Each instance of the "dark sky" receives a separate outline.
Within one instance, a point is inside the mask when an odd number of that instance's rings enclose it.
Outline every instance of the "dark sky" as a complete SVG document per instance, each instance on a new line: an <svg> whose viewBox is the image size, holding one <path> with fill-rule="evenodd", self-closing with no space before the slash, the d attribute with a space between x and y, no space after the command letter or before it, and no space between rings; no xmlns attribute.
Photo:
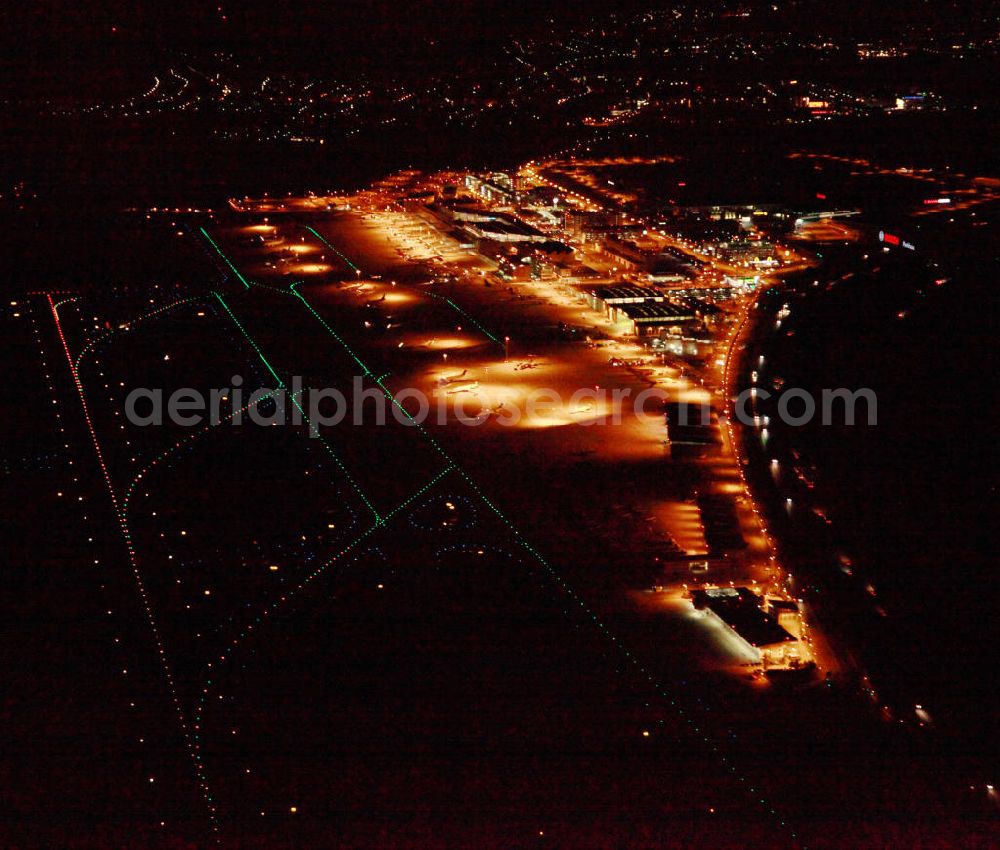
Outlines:
<svg viewBox="0 0 1000 850"><path fill-rule="evenodd" d="M721 13L728 9L752 9L754 21L779 30L784 28L804 34L833 27L862 30L857 36L877 30L903 33L912 25L946 29L964 21L977 31L992 20L994 32L1000 16L997 5L980 0L906 0L887 6L862 0L715 0L709 5L686 0L616 0L607 3L596 0L335 0L331 2L277 3L260 0L147 0L138 3L119 0L73 3L62 0L43 0L34 3L8 4L0 14L0 37L15 56L29 57L33 49L46 52L54 46L65 50L100 51L124 41L148 49L217 46L252 47L263 50L315 50L355 52L377 49L382 42L401 48L409 41L440 44L502 40L543 28L548 35L587 19L600 20L639 9L679 9Z"/></svg>
<svg viewBox="0 0 1000 850"><path fill-rule="evenodd" d="M594 15L607 15L607 6L589 1L565 3L518 0L359 0L291 5L253 0L224 0L128 3L115 0L76 4L45 0L33 4L8 5L0 18L0 63L6 66L6 86L21 87L45 86L46 81L72 82L74 75L155 60L165 52L226 50L245 60L265 59L272 67L307 70L315 63L317 71L361 61L368 67L397 65L411 58L423 64L446 63L454 56L479 55L506 40L534 31L552 32L545 19L557 14L562 27Z"/></svg>
<svg viewBox="0 0 1000 850"><path fill-rule="evenodd" d="M77 75L162 61L163 54L186 49L197 55L215 49L229 50L244 61L264 60L271 70L339 71L361 61L369 69L450 68L456 59L489 57L504 42L534 34L550 38L585 21L607 22L613 30L612 16L647 9L685 9L678 25L683 29L698 14L722 13L727 9L754 9L750 20L728 18L727 26L745 26L765 39L802 37L811 42L820 32L850 41L897 37L902 45L919 33L965 31L976 39L998 31L998 6L979 0L904 0L889 7L864 0L715 0L709 5L688 0L615 0L611 3L594 0L341 0L295 4L248 0L156 0L68 3L63 0L43 0L34 3L6 4L0 14L0 68L3 87L68 89Z"/></svg>
<svg viewBox="0 0 1000 850"><path fill-rule="evenodd" d="M208 0L204 2L107 2L72 4L48 0L5 13L5 29L21 41L104 44L115 37L175 47L211 43L279 44L288 48L304 42L318 42L338 35L358 40L353 44L337 44L337 48L362 48L365 40L391 34L405 37L411 31L414 37L448 39L474 35L499 36L534 22L553 11L567 21L602 8L603 4L588 2L564 2L513 0L342 0L326 3L282 4L250 0Z"/></svg>

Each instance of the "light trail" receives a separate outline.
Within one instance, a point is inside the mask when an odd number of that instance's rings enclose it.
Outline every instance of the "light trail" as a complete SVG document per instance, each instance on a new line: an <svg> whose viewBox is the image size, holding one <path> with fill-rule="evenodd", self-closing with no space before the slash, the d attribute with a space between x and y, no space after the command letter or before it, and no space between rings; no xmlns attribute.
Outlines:
<svg viewBox="0 0 1000 850"><path fill-rule="evenodd" d="M305 229L309 231L325 245L336 254L354 271L359 275L362 273L360 268L341 252L331 244L314 229L311 226L305 225Z"/></svg>
<svg viewBox="0 0 1000 850"><path fill-rule="evenodd" d="M210 236L204 227L200 227L199 229L203 236L208 241L218 254L249 291L251 285L243 276Z"/></svg>
<svg viewBox="0 0 1000 850"><path fill-rule="evenodd" d="M155 309L125 323L118 328L114 328L100 335L89 340L80 351L74 363L74 368L78 371L84 356L90 352L96 345L112 337L122 331L130 330L133 325L162 314L174 308L185 304L204 299L207 296L196 296L179 300Z"/></svg>
<svg viewBox="0 0 1000 850"><path fill-rule="evenodd" d="M313 427L317 437L327 450L356 492L374 516L377 522L382 520L381 515L353 477L339 456L314 426L294 393L288 393L289 397L301 414L305 422ZM285 384L268 361L257 343L249 334L237 318L227 303L218 292L213 292L234 323L254 349L261 360L275 378L280 389L287 389Z"/></svg>
<svg viewBox="0 0 1000 850"><path fill-rule="evenodd" d="M79 300L79 297L70 297L57 302L53 307L54 311L58 312L58 308L67 303Z"/></svg>
<svg viewBox="0 0 1000 850"><path fill-rule="evenodd" d="M166 659L159 633L137 565L128 522L129 506L137 486L150 472L176 451L218 426L210 422L162 452L137 474L127 488L120 507L93 428L91 434L126 541L136 580L156 639L175 705L181 719L184 734L194 758L199 778L212 819L214 831L218 832L216 803L208 787L200 754L201 728L205 706L213 681L207 678L203 681L189 732ZM391 519L447 476L455 467L448 465L409 497L383 516L374 511L376 520L366 531L309 574L295 587L285 592L242 629L232 643L223 650L219 660L223 661L249 637L255 626L261 625L266 617L272 614L370 536L386 526ZM286 387L260 349L218 293L213 292L238 328L253 347L261 360L278 382L281 389ZM55 305L49 298L59 331L81 399L89 425L90 419L82 389L59 323ZM239 413L244 413L275 394L276 390L249 402L240 409L229 414L219 423L233 419ZM151 315L196 299L192 298L155 310ZM207 669L213 669L215 662L210 661ZM275 290L291 295L287 290ZM346 468L339 464L346 475Z"/></svg>
<svg viewBox="0 0 1000 850"><path fill-rule="evenodd" d="M753 799L785 829L793 840L799 841L797 834L787 822L738 769L699 723L693 719L659 681L655 675L607 626L590 606L562 577L543 555L528 542L516 527L504 514L483 492L470 476L410 414L380 380L376 382L390 401L410 420L413 425L454 468L484 503L510 531L521 546L527 550L542 566L568 598L577 604L587 620L622 654L628 663L645 679L656 694L678 713L734 778L742 784ZM334 335L346 348L354 359L361 362L357 356L338 336ZM298 292L301 301L315 313L304 297Z"/></svg>
<svg viewBox="0 0 1000 850"><path fill-rule="evenodd" d="M135 476L126 489L122 501L123 513L127 515L129 504L136 488L141 480L147 476L151 471L179 449L189 444L199 437L218 427L224 422L232 420L237 416L246 413L266 400L273 397L276 391L266 393L260 397L249 402L241 408L228 414L217 423L209 422L172 445L155 457Z"/></svg>
<svg viewBox="0 0 1000 850"><path fill-rule="evenodd" d="M367 365L360 360L353 351L316 311L312 306L296 289L297 284L292 284L291 292L302 301L302 302L313 315L336 340L349 354L362 370L363 376L369 376L372 374Z"/></svg>
<svg viewBox="0 0 1000 850"><path fill-rule="evenodd" d="M724 767L744 788L753 801L774 818L793 840L798 841L797 833L736 766L707 732L660 682L656 676L621 640L534 546L526 540L517 528L427 430L411 416L384 384L382 377L373 380L394 406L404 414L422 435L448 463L445 473L455 470L483 502L509 530L520 545L533 556L565 595L626 661L649 685L654 693L675 711L702 741ZM291 291L369 377L374 375L364 362L329 325L293 284ZM385 518L381 517L359 490L359 494L376 517L376 522L360 537L311 575L319 574L385 523ZM246 331L218 292L213 292L279 384L284 386L256 343ZM347 475L346 469L329 446L323 442ZM333 250L332 246L311 228L307 228ZM293 399L300 411L304 414L297 400ZM569 610L564 608L564 613L569 617ZM286 593L279 603L288 598Z"/></svg>
<svg viewBox="0 0 1000 850"><path fill-rule="evenodd" d="M505 348L504 342L496 337L481 324L477 319L460 307L451 299L433 292L427 290L426 294L445 302L453 309L473 323L477 328L491 340L502 348Z"/></svg>
<svg viewBox="0 0 1000 850"><path fill-rule="evenodd" d="M166 653L164 642L138 564L138 560L124 510L120 505L89 410L83 387L74 364L56 307L51 295L46 295L74 384L80 400L85 420L119 525L124 537L130 564L139 594L153 638L183 736L193 763L199 786L207 806L213 831L218 833L218 823L216 807L208 784L197 741L191 735Z"/></svg>
<svg viewBox="0 0 1000 850"><path fill-rule="evenodd" d="M360 544L372 535L386 527L392 518L430 490L455 469L454 465L449 464L402 502L386 514L310 573L296 586L286 591L262 609L260 613L224 648L218 658L220 663L224 663L252 636L255 626L259 628L287 602L304 590L307 586L327 572L346 555L357 548ZM193 714L193 725L196 737L200 733L208 698L214 682L206 676L199 694L197 706ZM208 668L214 669L214 661L208 663Z"/></svg>
<svg viewBox="0 0 1000 850"><path fill-rule="evenodd" d="M504 343L483 326L477 319L458 305L452 299L427 290L426 294L434 298L442 301L466 319L471 322L487 337L502 348ZM339 256L355 271L360 274L362 270L345 255L333 246L316 231L311 227L305 226L311 233ZM297 281L290 286L293 293L296 287L304 281ZM322 318L317 315L322 323Z"/></svg>

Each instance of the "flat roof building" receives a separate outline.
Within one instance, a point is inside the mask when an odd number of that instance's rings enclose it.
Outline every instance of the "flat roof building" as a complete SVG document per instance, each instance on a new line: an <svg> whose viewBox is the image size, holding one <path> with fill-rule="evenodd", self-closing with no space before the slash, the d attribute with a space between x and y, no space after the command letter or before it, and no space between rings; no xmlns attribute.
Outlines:
<svg viewBox="0 0 1000 850"><path fill-rule="evenodd" d="M760 607L760 598L747 587L735 588L719 588L697 589L692 592L693 601L696 608L705 611L728 627L758 662L768 663L772 658L784 660L785 651L789 644L797 643L795 637L786 630Z"/></svg>
<svg viewBox="0 0 1000 850"><path fill-rule="evenodd" d="M609 314L612 307L625 304L634 304L650 302L661 302L665 300L665 296L662 291L647 287L643 287L627 284L617 284L592 287L585 292L590 308L597 310L603 310Z"/></svg>
<svg viewBox="0 0 1000 850"><path fill-rule="evenodd" d="M631 323L631 333L638 335L646 335L663 331L697 319L695 311L687 306L664 300L659 302L655 301L646 301L638 303L626 303L612 307L612 319L617 322L626 321Z"/></svg>

